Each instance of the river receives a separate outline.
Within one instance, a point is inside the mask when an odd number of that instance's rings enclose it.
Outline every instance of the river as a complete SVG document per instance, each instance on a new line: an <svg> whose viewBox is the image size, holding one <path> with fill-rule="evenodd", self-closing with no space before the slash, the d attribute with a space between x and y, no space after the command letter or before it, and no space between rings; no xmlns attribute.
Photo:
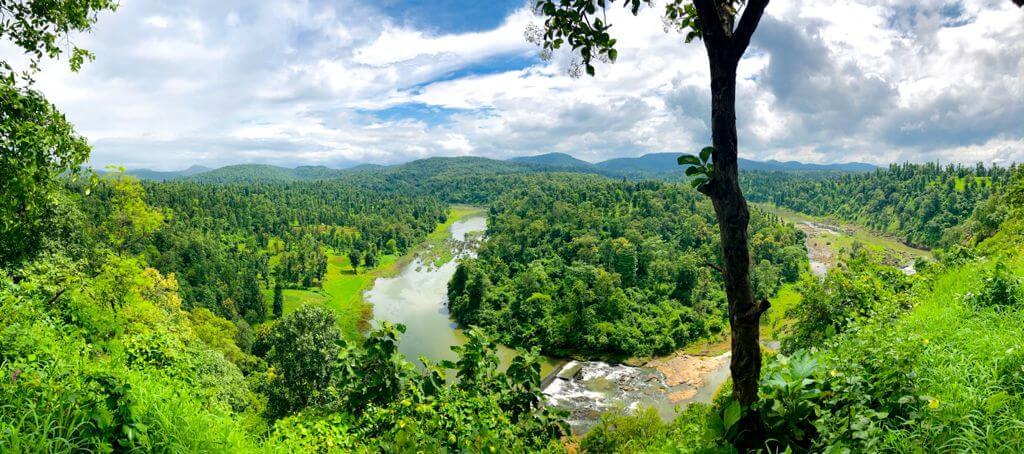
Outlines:
<svg viewBox="0 0 1024 454"><path fill-rule="evenodd" d="M582 433L597 423L602 412L617 408L632 409L643 406L655 407L666 421L674 417L677 406L692 402L710 402L715 391L728 377L727 360L721 357L711 359L699 373L681 379L672 374L672 364L662 364L662 368L615 365L597 361L568 361L544 357L542 366L547 404L570 411L570 422L575 432ZM372 288L366 292L365 299L373 305L374 320L406 325L406 330L399 345L400 352L417 366L423 368L418 358L423 357L433 362L457 359L451 347L465 343L464 333L449 316L446 304L448 282L454 274L460 260L475 253L476 242L486 229L486 217L482 214L469 216L453 223L449 228L450 239L446 247L452 248L454 259L439 266L426 263L418 256L404 266L396 276L377 279ZM514 350L499 345L498 353L504 366L516 355ZM691 369L691 364L687 363L675 368Z"/></svg>
<svg viewBox="0 0 1024 454"><path fill-rule="evenodd" d="M728 354L716 357L679 354L651 361L641 367L595 361L569 361L553 358L543 358L542 373L547 404L568 410L570 423L576 433L584 433L597 423L601 413L616 409L631 410L641 407L654 407L664 420L671 420L681 406L695 402L709 403L728 376ZM401 323L407 327L398 348L404 356L422 369L418 358L423 357L433 362L457 359L450 347L465 344L465 335L449 316L446 303L448 283L462 258L473 256L487 226L485 214L473 214L455 222L449 227L450 238L445 246L451 248L453 259L439 266L423 261L419 255L404 266L397 276L377 279L364 296L374 309L374 320ZM775 209L776 213L808 234L809 257L812 271L820 275L833 265L835 254L833 250L855 240L868 242L871 246L897 252L894 260L904 263L929 252L914 249L885 238L869 236L863 231L825 223L796 213ZM499 345L498 353L504 367L516 355L514 350Z"/></svg>
<svg viewBox="0 0 1024 454"><path fill-rule="evenodd" d="M818 276L824 276L830 268L834 266L842 249L849 249L856 243L882 254L883 263L901 269L908 274L916 273L914 266L916 259L921 258L931 259L932 255L930 251L916 248L903 243L896 239L879 234L858 226L816 218L769 204L758 204L759 207L773 213L783 220L792 223L806 234L806 242L809 262L812 273Z"/></svg>
<svg viewBox="0 0 1024 454"><path fill-rule="evenodd" d="M482 214L468 216L455 222L449 227L450 239L448 245L455 253L453 259L437 267L422 261L419 255L403 267L397 276L385 278L378 278L371 289L366 292L365 300L373 305L374 320L406 325L406 330L399 344L399 351L417 366L422 367L418 359L423 357L435 363L444 360L454 360L458 358L450 347L464 344L466 339L462 331L449 316L447 305L447 286L461 259L473 254L473 233L483 232L486 228L486 217ZM498 354L504 366L516 355L514 350L499 345ZM557 359L545 358L542 364L542 374L547 374L563 362Z"/></svg>

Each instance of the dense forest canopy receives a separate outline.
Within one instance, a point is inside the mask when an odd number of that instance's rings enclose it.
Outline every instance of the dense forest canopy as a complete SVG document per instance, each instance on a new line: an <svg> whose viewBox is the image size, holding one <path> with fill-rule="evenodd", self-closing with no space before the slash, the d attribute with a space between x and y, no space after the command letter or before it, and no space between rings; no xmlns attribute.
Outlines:
<svg viewBox="0 0 1024 454"><path fill-rule="evenodd" d="M819 216L828 216L863 225L877 231L894 235L909 244L926 247L937 247L958 242L957 238L944 237L945 231L966 221L979 203L988 199L1014 170L999 167L939 165L934 163L920 164L894 164L888 168L866 173L832 175L820 178L778 173L749 172L743 175L743 182L751 201L767 202L796 211ZM987 228L990 235L999 222L995 222Z"/></svg>
<svg viewBox="0 0 1024 454"><path fill-rule="evenodd" d="M489 327L510 345L537 345L550 354L651 356L662 354L724 329L725 305L718 265L707 263L719 248L710 204L686 185L651 182L632 183L568 177L559 179L541 178L520 181L490 204L488 236L476 259L463 261L449 286L449 302L453 316L463 324ZM796 281L806 262L802 233L770 216L757 211L751 230L758 268L755 280L759 298L772 296L782 283Z"/></svg>

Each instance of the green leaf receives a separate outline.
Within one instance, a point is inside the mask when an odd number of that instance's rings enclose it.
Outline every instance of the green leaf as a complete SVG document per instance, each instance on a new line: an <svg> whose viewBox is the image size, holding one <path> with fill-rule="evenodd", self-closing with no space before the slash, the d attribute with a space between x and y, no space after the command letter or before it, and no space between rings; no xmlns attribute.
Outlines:
<svg viewBox="0 0 1024 454"><path fill-rule="evenodd" d="M693 188L697 188L709 181L707 177L703 175L701 175L691 180L690 183Z"/></svg>
<svg viewBox="0 0 1024 454"><path fill-rule="evenodd" d="M690 155L682 155L677 158L678 165L700 165L701 163L697 156Z"/></svg>
<svg viewBox="0 0 1024 454"><path fill-rule="evenodd" d="M611 62L615 62L617 58L617 50L615 49L609 49L608 52L608 56Z"/></svg>
<svg viewBox="0 0 1024 454"><path fill-rule="evenodd" d="M701 162L706 163L707 163L712 154L714 150L714 148L710 146L708 147L704 147L700 152L700 158Z"/></svg>
<svg viewBox="0 0 1024 454"><path fill-rule="evenodd" d="M1007 404L1013 398L1005 391L1001 391L993 395L986 399L986 408L989 413L993 413L997 411Z"/></svg>
<svg viewBox="0 0 1024 454"><path fill-rule="evenodd" d="M734 400L725 408L723 414L723 424L726 430L727 430L734 426L739 420L742 414L742 409L738 401Z"/></svg>
<svg viewBox="0 0 1024 454"><path fill-rule="evenodd" d="M690 166L685 169L685 175L688 176L694 176L698 175L703 174L703 168L702 168L698 166Z"/></svg>

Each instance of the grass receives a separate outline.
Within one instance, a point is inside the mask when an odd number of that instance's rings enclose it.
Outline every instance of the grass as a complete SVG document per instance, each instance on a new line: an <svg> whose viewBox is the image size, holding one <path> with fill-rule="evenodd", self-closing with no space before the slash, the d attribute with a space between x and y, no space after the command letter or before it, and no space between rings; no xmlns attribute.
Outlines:
<svg viewBox="0 0 1024 454"><path fill-rule="evenodd" d="M284 304L283 313L287 314L307 304L322 304L337 314L339 328L346 340L357 340L362 338L362 334L368 326L373 314L372 306L364 300L363 294L372 287L377 278L394 276L418 254L437 254L428 256L437 265L452 259L450 249L445 246L450 235L449 230L453 223L468 216L485 213L483 208L463 205L453 205L445 223L439 223L434 231L430 233L421 245L403 256L389 255L382 256L377 267L371 270L360 267L358 273L354 271L346 254L339 255L334 251L328 251L328 268L320 288L298 289L287 289L283 290ZM266 302L272 301L272 289L263 289Z"/></svg>
<svg viewBox="0 0 1024 454"><path fill-rule="evenodd" d="M485 210L480 207L465 205L453 205L446 222L438 225L434 232L430 233L424 242L418 250L424 263L430 263L435 267L440 266L453 259L452 249L448 247L448 243L451 237L449 233L450 227L457 221L473 215L485 215Z"/></svg>
<svg viewBox="0 0 1024 454"><path fill-rule="evenodd" d="M921 394L936 399L939 405L929 413L929 423L890 435L897 451L907 451L923 445L942 452L1021 452L1024 448L1024 401L1019 390L1002 389L998 380L1000 367L1020 345L1020 339L1024 338L1024 312L1019 308L998 309L969 307L961 301L960 295L978 288L983 271L993 267L991 260L969 264L946 272L935 280L932 289L921 296L919 304L892 329L914 334L921 338L920 354L913 369L919 380ZM1009 263L1015 275L1024 275L1024 263L1019 260Z"/></svg>
<svg viewBox="0 0 1024 454"><path fill-rule="evenodd" d="M829 218L806 215L771 204L757 204L757 206L778 216L784 220L798 225L809 222L827 225L840 233L839 235L823 234L818 237L825 241L837 251L843 248L849 249L856 242L878 252L892 251L903 259L931 256L931 252L910 246L887 234L870 230L861 226L845 223Z"/></svg>
<svg viewBox="0 0 1024 454"><path fill-rule="evenodd" d="M802 295L798 292L796 283L787 283L782 286L777 294L770 300L771 308L764 315L761 320L761 338L767 340L778 340L780 332L793 321L785 317L786 312L800 303L802 299Z"/></svg>

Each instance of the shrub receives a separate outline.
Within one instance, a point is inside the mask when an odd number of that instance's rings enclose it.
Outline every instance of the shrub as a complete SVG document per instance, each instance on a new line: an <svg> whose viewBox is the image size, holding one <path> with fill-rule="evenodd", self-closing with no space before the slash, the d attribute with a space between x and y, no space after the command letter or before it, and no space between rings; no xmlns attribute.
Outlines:
<svg viewBox="0 0 1024 454"><path fill-rule="evenodd" d="M998 261L992 270L983 275L980 288L975 291L965 293L962 298L967 305L978 308L987 307L1002 307L1015 306L1020 303L1022 296L1021 279L1014 275L1002 261Z"/></svg>

